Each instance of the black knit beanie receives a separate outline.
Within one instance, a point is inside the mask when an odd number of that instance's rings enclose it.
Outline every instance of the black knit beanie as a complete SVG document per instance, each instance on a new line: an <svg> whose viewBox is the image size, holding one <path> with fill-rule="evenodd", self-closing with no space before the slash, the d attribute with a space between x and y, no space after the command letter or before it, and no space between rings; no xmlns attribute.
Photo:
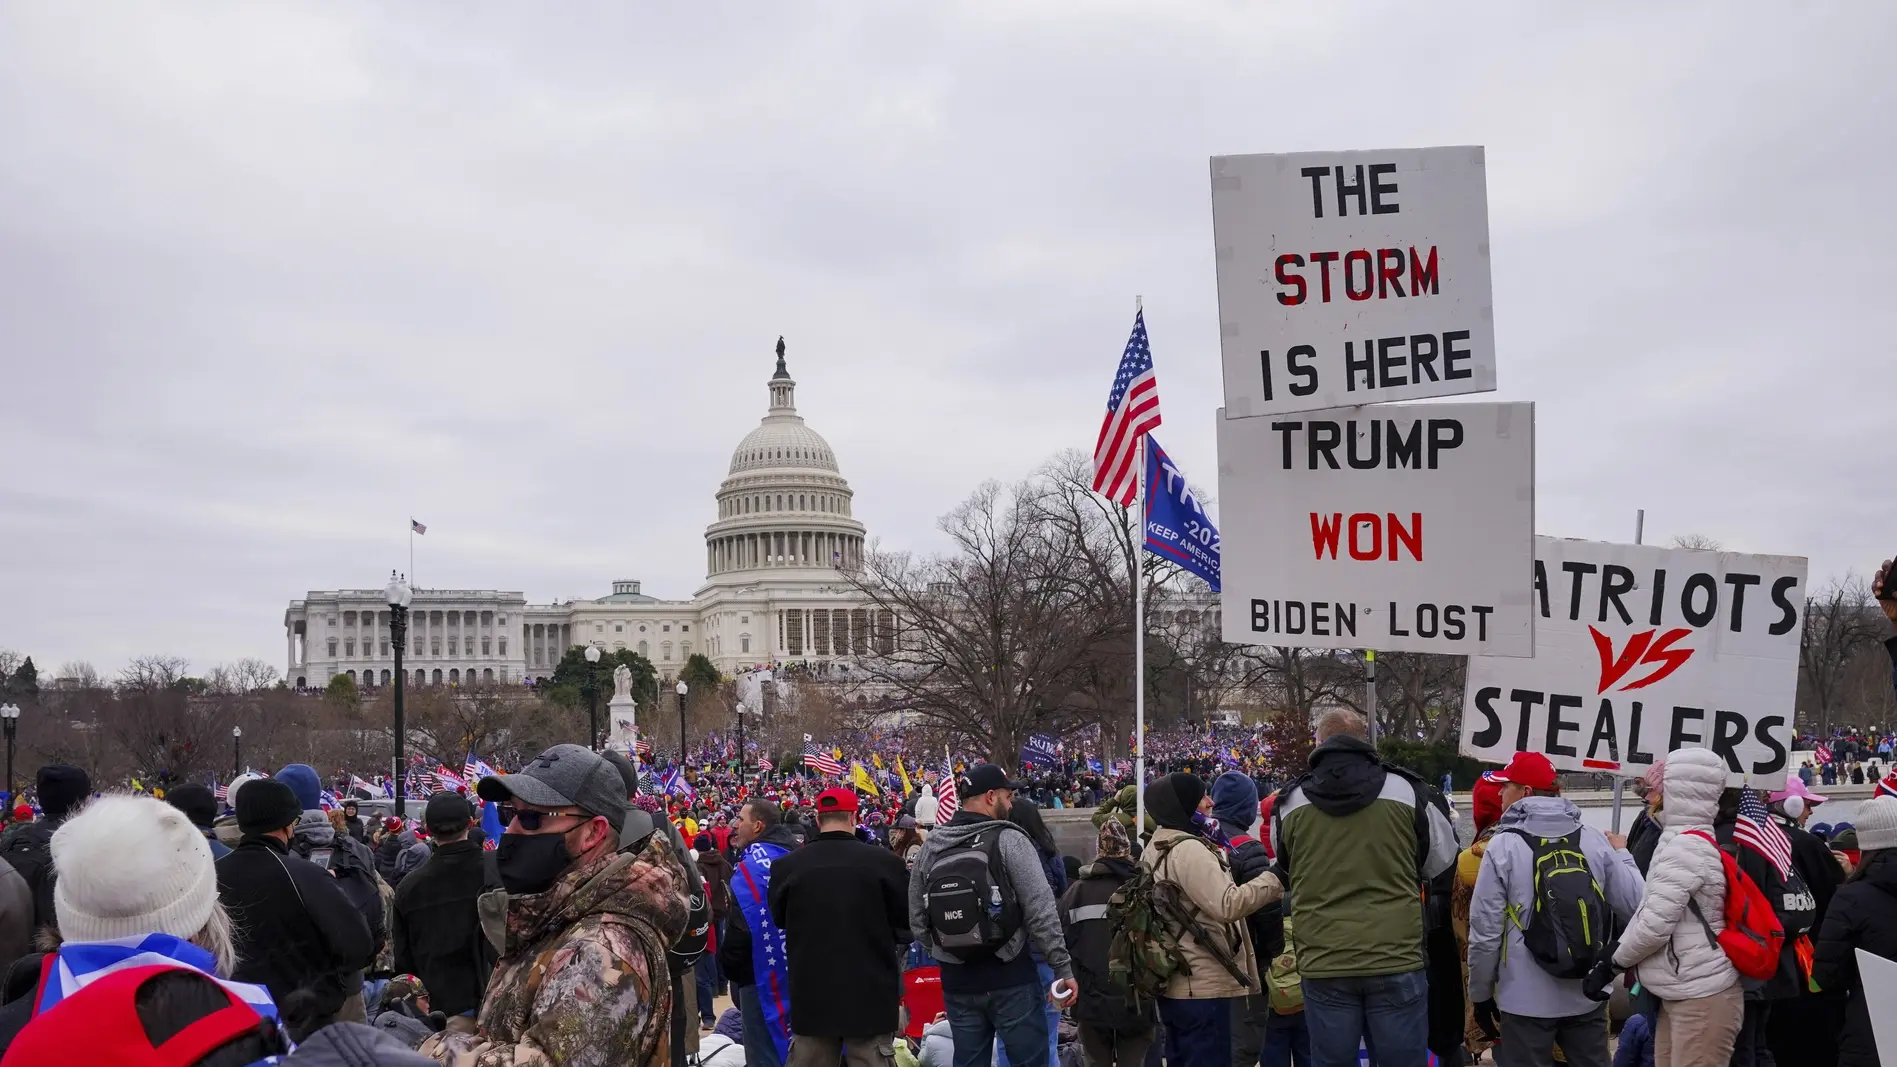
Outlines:
<svg viewBox="0 0 1897 1067"><path fill-rule="evenodd" d="M39 770L36 781L36 790L42 810L47 818L58 818L66 815L85 801L91 793L89 777L83 769L67 765L48 765Z"/></svg>
<svg viewBox="0 0 1897 1067"><path fill-rule="evenodd" d="M238 794L235 809L240 831L246 835L270 833L296 823L304 810L294 791L286 784L275 779L262 779L245 784Z"/></svg>

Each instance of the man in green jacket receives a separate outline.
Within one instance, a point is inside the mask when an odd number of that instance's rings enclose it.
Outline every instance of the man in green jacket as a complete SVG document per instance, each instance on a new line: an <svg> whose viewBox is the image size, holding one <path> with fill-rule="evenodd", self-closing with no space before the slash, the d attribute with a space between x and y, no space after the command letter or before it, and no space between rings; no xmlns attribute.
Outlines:
<svg viewBox="0 0 1897 1067"><path fill-rule="evenodd" d="M1425 971L1423 885L1455 863L1457 842L1452 824L1429 801L1420 781L1381 762L1369 742L1367 722L1353 711L1333 710L1320 718L1308 772L1281 792L1274 806L1271 833L1280 869L1286 872L1313 1059L1321 1067L1356 1064L1360 1043L1367 1041L1382 1067L1424 1067L1428 1057L1428 984Z"/></svg>

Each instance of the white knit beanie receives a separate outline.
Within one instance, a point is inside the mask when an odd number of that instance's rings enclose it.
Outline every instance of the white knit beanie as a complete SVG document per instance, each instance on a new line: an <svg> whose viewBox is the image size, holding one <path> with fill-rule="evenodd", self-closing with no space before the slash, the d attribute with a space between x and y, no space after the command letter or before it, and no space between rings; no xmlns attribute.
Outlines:
<svg viewBox="0 0 1897 1067"><path fill-rule="evenodd" d="M1897 797L1877 796L1860 804L1852 820L1856 833L1859 849L1865 851L1890 848L1897 848Z"/></svg>
<svg viewBox="0 0 1897 1067"><path fill-rule="evenodd" d="M99 941L161 933L189 940L206 926L218 900L215 864L205 837L181 811L161 801L145 796L107 795L92 802L54 831L50 851L58 877L53 895L61 937L69 941Z"/></svg>

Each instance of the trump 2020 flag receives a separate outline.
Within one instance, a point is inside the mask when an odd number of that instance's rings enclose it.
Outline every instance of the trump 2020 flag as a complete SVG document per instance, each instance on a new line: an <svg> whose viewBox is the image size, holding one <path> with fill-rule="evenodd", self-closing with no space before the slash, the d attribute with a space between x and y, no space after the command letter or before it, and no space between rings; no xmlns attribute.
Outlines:
<svg viewBox="0 0 1897 1067"><path fill-rule="evenodd" d="M1220 592L1221 551L1218 531L1192 491L1186 478L1154 438L1149 437L1147 446L1145 541L1147 551L1166 559L1206 581L1214 592Z"/></svg>
<svg viewBox="0 0 1897 1067"><path fill-rule="evenodd" d="M1054 766L1058 759L1056 744L1052 738L1038 734L1029 736L1021 750L1020 759L1023 764L1032 764L1048 767Z"/></svg>

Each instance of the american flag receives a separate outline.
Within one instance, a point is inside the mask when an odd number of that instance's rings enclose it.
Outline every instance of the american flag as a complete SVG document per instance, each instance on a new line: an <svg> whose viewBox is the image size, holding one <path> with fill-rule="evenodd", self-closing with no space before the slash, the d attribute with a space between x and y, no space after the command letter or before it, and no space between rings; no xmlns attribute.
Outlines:
<svg viewBox="0 0 1897 1067"><path fill-rule="evenodd" d="M466 782L472 784L477 783L483 778L497 774L485 761L479 759L470 751L467 756L462 769L462 779Z"/></svg>
<svg viewBox="0 0 1897 1067"><path fill-rule="evenodd" d="M759 773L768 774L773 770L773 763L766 757L761 756L758 760Z"/></svg>
<svg viewBox="0 0 1897 1067"><path fill-rule="evenodd" d="M1162 423L1156 379L1142 311L1138 313L1114 381L1093 458L1094 476L1092 488L1127 508L1132 505L1136 495L1137 473L1135 460L1139 442Z"/></svg>
<svg viewBox="0 0 1897 1067"><path fill-rule="evenodd" d="M651 743L642 737L635 740L634 745L634 751L641 759L650 761L653 751Z"/></svg>
<svg viewBox="0 0 1897 1067"><path fill-rule="evenodd" d="M466 786L463 780L444 766L438 766L436 770L426 777L432 778L436 791L453 792Z"/></svg>
<svg viewBox="0 0 1897 1067"><path fill-rule="evenodd" d="M1788 876L1792 866L1792 851L1789 837L1773 822L1755 790L1745 788L1742 792L1740 807L1733 834L1735 840L1745 844L1773 863L1781 878Z"/></svg>
<svg viewBox="0 0 1897 1067"><path fill-rule="evenodd" d="M222 802L227 800L228 796L228 788L227 784L216 784L214 791L214 796L217 801Z"/></svg>
<svg viewBox="0 0 1897 1067"><path fill-rule="evenodd" d="M411 529L413 533L426 535L426 526L418 521L411 519Z"/></svg>
<svg viewBox="0 0 1897 1067"><path fill-rule="evenodd" d="M938 787L938 804L936 820L938 826L946 824L959 810L958 782L950 758L945 755L943 775Z"/></svg>
<svg viewBox="0 0 1897 1067"><path fill-rule="evenodd" d="M807 739L803 750L803 765L827 776L842 776L843 768L833 756L822 750L813 742Z"/></svg>
<svg viewBox="0 0 1897 1067"><path fill-rule="evenodd" d="M1897 770L1893 770L1883 779L1877 785L1874 796L1897 796Z"/></svg>

